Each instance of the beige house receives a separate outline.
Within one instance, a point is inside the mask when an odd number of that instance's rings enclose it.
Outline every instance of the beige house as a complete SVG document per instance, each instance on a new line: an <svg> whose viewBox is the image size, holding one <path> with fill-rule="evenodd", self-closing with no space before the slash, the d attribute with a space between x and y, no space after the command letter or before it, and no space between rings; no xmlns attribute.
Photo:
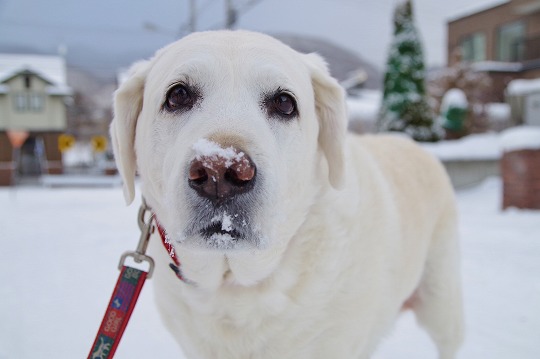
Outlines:
<svg viewBox="0 0 540 359"><path fill-rule="evenodd" d="M58 147L58 137L67 128L66 109L66 100L71 94L71 90L66 83L66 66L63 57L52 56L0 54L0 185L11 185L15 175L38 175L44 173L62 173L62 157ZM9 135L14 133L21 134L25 140L17 151Z"/></svg>

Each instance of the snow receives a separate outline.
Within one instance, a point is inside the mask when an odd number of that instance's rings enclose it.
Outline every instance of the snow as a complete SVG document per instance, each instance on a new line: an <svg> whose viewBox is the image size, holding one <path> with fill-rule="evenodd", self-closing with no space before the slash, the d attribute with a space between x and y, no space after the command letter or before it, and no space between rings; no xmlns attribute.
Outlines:
<svg viewBox="0 0 540 359"><path fill-rule="evenodd" d="M521 63L513 62L488 61L487 61L474 62L476 63L471 64L472 69L477 72L518 72L523 70L523 66Z"/></svg>
<svg viewBox="0 0 540 359"><path fill-rule="evenodd" d="M501 135L501 141L502 147L506 153L507 152L531 149L536 150L540 149L540 127L524 126L517 127L511 128L505 131Z"/></svg>
<svg viewBox="0 0 540 359"><path fill-rule="evenodd" d="M0 358L17 359L52 358L86 358L118 275L117 264L121 254L136 247L140 232L136 223L138 204L125 208L121 188L60 188L21 187L13 189L0 188L0 242L0 298ZM466 341L458 359L488 358L493 359L537 359L540 355L540 280L540 211L500 210L501 182L495 178L474 189L458 192L457 196L460 212L461 245L463 254L462 266L467 327ZM154 279L150 279L145 285L134 313L117 352L116 358L184 358L174 341L161 322L154 304L152 287ZM395 328L374 355L373 359L409 358L421 359L436 358L435 350L426 335L416 324L412 315L407 312L399 319Z"/></svg>
<svg viewBox="0 0 540 359"><path fill-rule="evenodd" d="M101 175L93 175L91 174L83 176L79 175L70 175L64 174L62 175L42 175L40 178L40 182L43 186L50 187L73 187L114 186L118 186L122 185L122 178L118 175L105 176Z"/></svg>
<svg viewBox="0 0 540 359"><path fill-rule="evenodd" d="M377 90L369 90L363 89L355 96L351 96L347 97L346 102L348 110L349 124L350 128L358 132L362 133L375 132L375 125L379 114L382 96L382 92Z"/></svg>
<svg viewBox="0 0 540 359"><path fill-rule="evenodd" d="M232 230L233 217L230 215L225 211L221 216L219 215L216 216L211 219L211 222L221 222L221 230L227 232L231 232ZM236 218L238 215L233 216Z"/></svg>
<svg viewBox="0 0 540 359"><path fill-rule="evenodd" d="M465 94L462 89L452 88L447 91L443 97L441 107L441 111L444 112L450 108L455 108L468 109L468 102Z"/></svg>
<svg viewBox="0 0 540 359"><path fill-rule="evenodd" d="M497 123L508 122L511 118L511 108L509 104L505 103L485 103L485 110L489 120L492 123Z"/></svg>
<svg viewBox="0 0 540 359"><path fill-rule="evenodd" d="M244 160L246 160L243 152L237 152L232 146L225 148L218 144L205 138L201 138L194 143L192 147L195 153L195 158L198 160L205 159L216 160L220 159L225 161L225 166L230 167L234 163L239 163ZM205 164L210 166L212 165L211 161Z"/></svg>
<svg viewBox="0 0 540 359"><path fill-rule="evenodd" d="M450 22L455 21L468 16L494 8L494 7L506 4L510 2L510 0L493 0L489 1L486 1L478 3L474 2L466 8L461 10L458 14L454 15L446 21Z"/></svg>
<svg viewBox="0 0 540 359"><path fill-rule="evenodd" d="M87 166L91 166L95 161L93 148L90 142L80 142L76 141L74 145L63 153L62 158L63 163L65 167Z"/></svg>
<svg viewBox="0 0 540 359"><path fill-rule="evenodd" d="M485 133L483 134L476 134L467 136L457 140L453 140L441 141L437 143L422 143L421 146L426 150L434 155L438 158L443 161L470 160L496 160L500 158L502 154L502 149L500 139L500 135L496 133Z"/></svg>
<svg viewBox="0 0 540 359"><path fill-rule="evenodd" d="M16 54L0 54L0 82L24 70L30 70L38 74L52 83L57 86L59 90L62 89L69 92L71 90L67 87L66 74L66 66L65 59L59 56L44 55Z"/></svg>
<svg viewBox="0 0 540 359"><path fill-rule="evenodd" d="M540 93L540 78L536 78L538 79L533 79L529 80L525 79L520 79L512 80L508 85L506 90L507 94L517 96L525 95L536 92Z"/></svg>
<svg viewBox="0 0 540 359"><path fill-rule="evenodd" d="M222 230L227 232L231 232L232 230L232 217L225 212L223 215L222 220Z"/></svg>

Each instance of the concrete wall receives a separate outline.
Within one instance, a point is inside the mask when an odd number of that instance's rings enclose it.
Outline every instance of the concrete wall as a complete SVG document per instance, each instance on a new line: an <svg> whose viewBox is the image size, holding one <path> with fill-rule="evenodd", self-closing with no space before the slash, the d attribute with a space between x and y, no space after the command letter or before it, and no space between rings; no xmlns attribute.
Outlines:
<svg viewBox="0 0 540 359"><path fill-rule="evenodd" d="M455 161L443 161L443 164L447 171L452 182L454 188L458 189L470 187L480 184L487 178L500 175L500 165L498 160L457 160Z"/></svg>

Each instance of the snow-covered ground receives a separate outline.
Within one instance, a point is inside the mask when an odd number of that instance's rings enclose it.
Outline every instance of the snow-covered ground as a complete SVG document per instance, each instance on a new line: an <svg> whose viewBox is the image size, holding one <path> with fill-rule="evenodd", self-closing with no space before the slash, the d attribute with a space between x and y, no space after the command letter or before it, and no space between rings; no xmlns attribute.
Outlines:
<svg viewBox="0 0 540 359"><path fill-rule="evenodd" d="M135 248L139 233L136 223L137 206L124 207L121 187L84 189L21 187L16 189L0 189L0 359L84 358L88 353L117 276L116 265L121 253ZM466 342L458 358L465 359L540 359L540 211L500 211L501 182L497 179L491 179L476 188L458 192L461 221L464 293L467 324ZM152 279L146 284L117 354L116 358L183 358L171 337L162 326L153 303ZM418 328L411 314L406 313L398 321L395 329L374 355L374 359L419 359L436 357L433 346L422 330Z"/></svg>

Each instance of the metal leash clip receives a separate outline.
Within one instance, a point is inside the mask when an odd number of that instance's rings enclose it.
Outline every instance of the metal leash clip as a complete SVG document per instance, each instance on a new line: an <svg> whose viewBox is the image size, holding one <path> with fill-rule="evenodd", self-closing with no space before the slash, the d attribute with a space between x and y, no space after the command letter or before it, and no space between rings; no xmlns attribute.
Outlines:
<svg viewBox="0 0 540 359"><path fill-rule="evenodd" d="M138 224L141 231L140 239L136 251L128 251L122 254L118 268L121 270L125 264L127 257L131 257L137 263L147 262L149 266L147 272L147 279L151 278L155 264L153 259L149 256L145 254L146 252L151 234L155 231L155 227L153 224L153 217L151 214L147 222L145 220L145 216L150 211L143 198L138 215Z"/></svg>

